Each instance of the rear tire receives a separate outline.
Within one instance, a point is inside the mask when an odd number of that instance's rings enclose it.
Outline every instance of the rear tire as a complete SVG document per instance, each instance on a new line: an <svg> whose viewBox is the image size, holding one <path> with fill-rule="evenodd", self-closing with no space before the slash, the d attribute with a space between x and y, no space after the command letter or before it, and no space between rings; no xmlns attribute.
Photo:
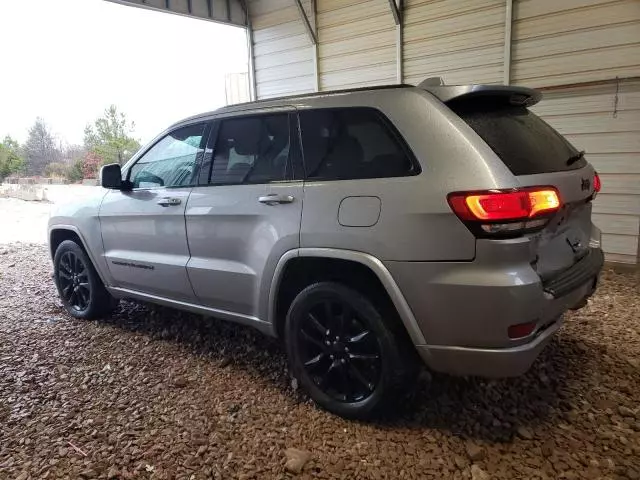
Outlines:
<svg viewBox="0 0 640 480"><path fill-rule="evenodd" d="M83 319L92 319L99 318L109 315L117 305L117 301L107 292L100 278L83 248L71 240L65 240L57 248L54 257L54 280L61 300L66 311L73 317Z"/></svg>
<svg viewBox="0 0 640 480"><path fill-rule="evenodd" d="M416 370L412 354L413 350L398 318L384 318L380 311L370 300L357 291L338 283L330 282L320 282L307 287L298 294L292 303L287 316L285 327L286 346L291 374L319 406L331 412L346 418L369 418L380 413L407 388L411 386Z"/></svg>

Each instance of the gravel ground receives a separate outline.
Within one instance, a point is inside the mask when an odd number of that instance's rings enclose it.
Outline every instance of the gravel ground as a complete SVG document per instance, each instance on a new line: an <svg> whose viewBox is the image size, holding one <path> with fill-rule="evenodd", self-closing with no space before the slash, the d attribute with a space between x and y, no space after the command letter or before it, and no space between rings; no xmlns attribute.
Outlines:
<svg viewBox="0 0 640 480"><path fill-rule="evenodd" d="M20 242L47 243L47 225L52 204L47 202L26 201L14 198L0 198L0 249L5 244Z"/></svg>
<svg viewBox="0 0 640 480"><path fill-rule="evenodd" d="M245 478L286 478L297 465L286 458L310 455L299 478L462 478L478 480L492 478L640 478L640 276L606 272L597 296L583 310L568 315L567 323L527 375L516 379L492 381L423 374L414 393L400 404L392 417L372 423L350 422L321 411L289 383L283 351L276 342L244 328L166 309L125 302L111 320L83 322L64 315L50 279L51 267L44 245L11 244L0 249L0 479L87 478Z"/></svg>

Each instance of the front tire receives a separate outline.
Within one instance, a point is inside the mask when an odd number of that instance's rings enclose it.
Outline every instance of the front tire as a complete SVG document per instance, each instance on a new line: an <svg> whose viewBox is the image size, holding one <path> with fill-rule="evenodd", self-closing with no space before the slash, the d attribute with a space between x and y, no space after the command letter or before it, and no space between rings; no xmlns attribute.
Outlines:
<svg viewBox="0 0 640 480"><path fill-rule="evenodd" d="M73 317L83 319L93 319L106 316L112 312L116 303L106 289L86 253L78 244L71 240L65 240L57 248L54 257L54 279L61 300L66 311Z"/></svg>
<svg viewBox="0 0 640 480"><path fill-rule="evenodd" d="M400 328L397 318L384 318L380 310L367 298L358 292L341 284L332 282L322 282L308 286L297 295L288 312L285 328L286 344L290 370L301 386L317 404L329 411L346 418L369 418L379 413L405 389L411 384L411 378L415 370L410 359L412 348Z"/></svg>

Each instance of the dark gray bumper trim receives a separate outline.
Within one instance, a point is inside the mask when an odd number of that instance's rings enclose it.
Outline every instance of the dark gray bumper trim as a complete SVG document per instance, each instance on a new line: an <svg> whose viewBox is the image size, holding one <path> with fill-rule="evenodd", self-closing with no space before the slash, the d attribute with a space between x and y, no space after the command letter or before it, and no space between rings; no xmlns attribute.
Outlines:
<svg viewBox="0 0 640 480"><path fill-rule="evenodd" d="M567 294L583 285L591 279L595 280L601 269L604 263L604 256L602 250L598 248L591 248L587 254L570 268L551 278L543 281L543 287L546 292L550 293L553 297L558 298Z"/></svg>

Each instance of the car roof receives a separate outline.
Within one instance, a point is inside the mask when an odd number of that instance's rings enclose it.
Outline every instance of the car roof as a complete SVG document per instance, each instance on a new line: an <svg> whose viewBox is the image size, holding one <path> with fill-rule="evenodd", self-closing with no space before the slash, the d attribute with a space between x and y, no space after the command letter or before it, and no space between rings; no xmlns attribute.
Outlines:
<svg viewBox="0 0 640 480"><path fill-rule="evenodd" d="M458 99L485 96L499 96L517 99L517 104L530 106L540 101L543 95L539 91L524 87L506 85L487 85L479 84L457 85L445 85L441 78L436 77L427 79L416 86L407 84L394 84L362 87L338 90L315 92L296 95L277 97L248 102L239 103L189 117L173 124L169 129L199 120L205 120L213 116L265 107L287 106L302 100L310 99L325 98L352 93L359 93L398 89L415 89L429 92L441 101L445 103ZM511 102L516 105L516 100Z"/></svg>
<svg viewBox="0 0 640 480"><path fill-rule="evenodd" d="M347 93L354 93L381 90L399 89L418 88L414 85L400 84L385 85L351 88L347 89L305 93L304 94L276 97L272 97L255 101L244 102L222 107L215 110L194 115L183 119L173 124L170 128L186 123L211 116L235 112L279 104L283 106L289 105L298 101L311 98L326 97L330 97Z"/></svg>

